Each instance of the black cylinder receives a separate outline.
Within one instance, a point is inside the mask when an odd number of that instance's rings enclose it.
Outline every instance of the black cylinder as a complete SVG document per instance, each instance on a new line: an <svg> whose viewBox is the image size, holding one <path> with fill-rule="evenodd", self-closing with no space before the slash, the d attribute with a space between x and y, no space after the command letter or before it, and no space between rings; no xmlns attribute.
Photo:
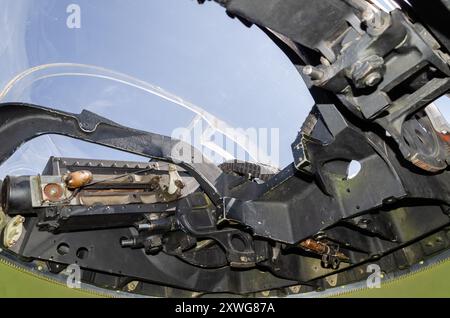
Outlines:
<svg viewBox="0 0 450 318"><path fill-rule="evenodd" d="M31 188L30 181L30 176L7 176L4 180L2 185L1 196L1 202L3 210L5 213L12 216L13 215L21 214L22 215L35 213L32 206Z"/></svg>

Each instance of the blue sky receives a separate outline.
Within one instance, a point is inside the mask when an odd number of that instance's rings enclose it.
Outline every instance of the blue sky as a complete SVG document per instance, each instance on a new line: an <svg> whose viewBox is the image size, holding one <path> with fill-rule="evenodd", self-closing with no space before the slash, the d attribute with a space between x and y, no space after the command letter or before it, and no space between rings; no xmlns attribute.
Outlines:
<svg viewBox="0 0 450 318"><path fill-rule="evenodd" d="M230 19L219 5L208 2L202 6L191 0L38 0L2 0L0 4L0 36L4 41L0 45L0 62L1 66L0 85L3 86L16 75L34 66L57 63L73 63L93 65L128 75L152 85L158 86L204 109L233 127L245 128L278 128L280 132L280 167L292 162L290 144L314 102L297 72L280 50L257 27L247 28L237 20ZM170 135L174 128L188 126L194 116L191 112L144 91L106 79L75 76L50 76L53 70L44 70L31 75L16 84L1 101L26 101L74 112L88 109L122 124L145 130ZM49 155L126 159L139 159L135 157L100 148L53 135L29 142L0 170L0 177L6 173L38 173ZM71 2L81 7L81 29L69 29L66 24L67 15L66 8ZM73 73L85 71L79 68L67 68L63 70Z"/></svg>

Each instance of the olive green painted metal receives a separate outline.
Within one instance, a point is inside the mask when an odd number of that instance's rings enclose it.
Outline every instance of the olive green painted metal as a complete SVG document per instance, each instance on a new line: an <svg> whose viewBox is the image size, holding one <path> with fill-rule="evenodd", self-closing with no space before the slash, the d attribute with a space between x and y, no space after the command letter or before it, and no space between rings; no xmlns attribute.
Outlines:
<svg viewBox="0 0 450 318"><path fill-rule="evenodd" d="M17 297L30 298L39 298L43 297L54 298L84 298L101 297L102 295L89 291L78 289L72 289L60 282L52 280L40 275L35 274L28 270L4 262L0 262L0 297L5 298Z"/></svg>
<svg viewBox="0 0 450 318"><path fill-rule="evenodd" d="M335 297L372 298L379 298L383 297L390 298L403 298L407 297L422 298L427 298L431 297L436 298L450 298L450 259L431 266L426 267L422 270L400 277L382 284L380 288L375 288L371 289L367 288L346 293L341 294Z"/></svg>

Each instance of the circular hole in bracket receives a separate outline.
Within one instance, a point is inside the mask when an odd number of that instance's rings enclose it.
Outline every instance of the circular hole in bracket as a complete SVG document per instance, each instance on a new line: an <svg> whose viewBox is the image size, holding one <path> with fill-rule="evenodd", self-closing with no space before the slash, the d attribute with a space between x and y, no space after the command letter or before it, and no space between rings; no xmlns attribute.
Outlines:
<svg viewBox="0 0 450 318"><path fill-rule="evenodd" d="M89 250L87 248L83 247L82 247L77 250L76 255L79 259L85 259L87 258L89 254Z"/></svg>
<svg viewBox="0 0 450 318"><path fill-rule="evenodd" d="M58 254L63 256L64 255L68 254L70 251L70 246L66 243L60 243L57 247L57 252Z"/></svg>
<svg viewBox="0 0 450 318"><path fill-rule="evenodd" d="M245 251L246 247L246 243L244 239L238 235L233 235L231 238L231 244L234 249L241 252L241 251Z"/></svg>
<svg viewBox="0 0 450 318"><path fill-rule="evenodd" d="M358 175L362 167L360 162L356 160L352 160L349 164L347 168L347 179L352 179Z"/></svg>

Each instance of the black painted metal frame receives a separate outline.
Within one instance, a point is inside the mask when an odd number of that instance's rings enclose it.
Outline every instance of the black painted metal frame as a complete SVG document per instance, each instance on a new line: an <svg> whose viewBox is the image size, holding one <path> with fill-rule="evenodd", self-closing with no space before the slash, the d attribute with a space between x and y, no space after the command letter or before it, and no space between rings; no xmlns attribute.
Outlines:
<svg viewBox="0 0 450 318"><path fill-rule="evenodd" d="M426 103L448 91L450 70L445 62L446 40L436 47L419 25L413 24L398 10L389 16L380 14L381 22L365 21L367 5L366 1L308 0L280 0L256 1L231 0L219 2L226 7L229 14L236 16L246 23L256 23L283 49L303 74L316 103L292 146L294 162L262 184L225 172L205 160L197 149L169 137L125 127L87 111L73 114L35 105L16 103L0 104L0 164L8 159L24 142L44 134L58 134L125 151L157 160L175 163L198 181L201 189L171 204L177 223L176 231L165 233L166 245L163 251L150 256L142 249L128 249L120 246L119 239L135 234L131 226L140 216L153 211L163 212L169 207L162 205L93 208L59 206L50 211L42 209L26 221L26 238L12 250L23 257L63 264L77 263L88 272L138 280L148 283L201 292L230 292L242 294L302 284L318 287L326 284L322 277L337 274L340 285L365 277L359 271L366 262L378 262L388 271L410 265L422 258L450 245L449 238L441 233L450 223L450 173L447 167L448 147L429 126L427 133L437 138L425 140L439 149L435 156L423 156L423 149L416 149L420 164L405 146L404 135L415 137L410 128L420 124L410 116L422 111ZM328 241L348 257L348 261L337 268L322 266L320 257L300 247L300 243L309 238ZM374 54L372 50L391 61L382 67L369 61L364 74L385 76L385 85L359 90L366 78L360 78L351 63L355 58L364 60ZM405 82L403 89L406 97L380 103L381 90L391 82ZM405 63L406 67L422 64L424 79L418 80L396 74L397 67L390 63ZM180 250L178 243L191 240L213 240L212 248L200 252ZM330 41L339 31L347 34L350 50ZM404 33L411 35L412 41L400 59L392 58L401 47ZM361 171L353 178L348 178L347 167L353 159L361 164ZM174 154L181 146L193 152L188 161L182 161ZM409 65L404 57L412 52L410 47L424 54ZM71 253L57 254L57 246L63 243L72 246ZM430 238L439 237L440 245L430 251L426 244ZM84 259L77 258L77 249L87 247L91 256ZM104 217L102 226L86 226L95 216L97 221ZM71 228L70 219L76 217L86 220ZM320 18L331 9L334 14L328 20ZM244 246L239 248L232 242L236 237ZM376 106L380 108L369 116L367 112ZM313 65L310 71L303 70L306 63ZM321 82L324 73L330 79ZM299 13L304 19L294 19ZM347 84L353 88L341 90ZM123 214L134 215L129 220Z"/></svg>

